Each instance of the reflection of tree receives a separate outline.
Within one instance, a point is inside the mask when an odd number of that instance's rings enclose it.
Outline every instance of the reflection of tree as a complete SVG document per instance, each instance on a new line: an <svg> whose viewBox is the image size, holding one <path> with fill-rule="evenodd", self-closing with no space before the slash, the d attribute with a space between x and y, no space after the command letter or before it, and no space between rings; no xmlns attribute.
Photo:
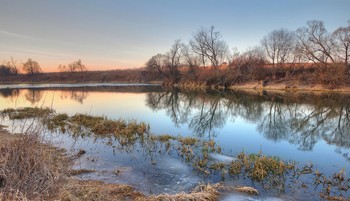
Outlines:
<svg viewBox="0 0 350 201"><path fill-rule="evenodd" d="M274 141L282 140L286 140L293 144L297 144L301 150L312 150L317 141L321 138L327 142L342 147L350 147L349 130L350 126L349 111L349 107L344 105L345 103L340 96L328 96L324 99L315 96L315 101L304 105L302 101L295 103L282 103L271 101L268 102L265 108L265 115L258 124L258 129L265 137Z"/></svg>
<svg viewBox="0 0 350 201"><path fill-rule="evenodd" d="M81 104L83 104L83 102L88 96L88 92L84 90L78 90L80 91L74 90L70 90L72 91L62 91L60 97L62 98L60 99L65 99L70 98L68 99L74 100L80 103Z"/></svg>
<svg viewBox="0 0 350 201"><path fill-rule="evenodd" d="M26 100L28 100L33 106L36 103L40 102L41 98L42 100L43 95L43 91L42 91L38 89L29 89L28 89L26 94L25 92L25 96Z"/></svg>
<svg viewBox="0 0 350 201"><path fill-rule="evenodd" d="M191 94L180 93L178 90L174 89L174 90L163 92L152 92L147 94L147 100L146 105L147 105L154 110L164 109L168 115L169 115L176 126L187 123L189 124L189 128L193 131L195 136L203 137L207 134L209 138L216 133L213 129L222 127L224 125L226 116L225 114L223 102L217 97L207 99L207 97L199 98Z"/></svg>
<svg viewBox="0 0 350 201"><path fill-rule="evenodd" d="M1 89L0 92L0 96L1 96L5 98L17 98L19 95L19 90L17 89L4 88L6 89Z"/></svg>
<svg viewBox="0 0 350 201"><path fill-rule="evenodd" d="M178 89L164 92L151 92L147 94L147 105L154 110L166 110L167 114L171 117L175 125L184 124L188 124L194 135L201 137L211 137L217 133L216 129L223 127L229 118L232 122L238 117L257 124L257 130L266 138L275 142L284 140L290 143L298 145L300 150L312 150L315 144L321 139L325 140L328 144L334 144L339 147L350 148L350 104L347 96L337 95L323 95L301 94L297 95L289 94L250 94L239 92L232 92L216 94L204 93L201 94L181 92Z"/></svg>
<svg viewBox="0 0 350 201"><path fill-rule="evenodd" d="M225 98L226 106L229 110L231 119L233 120L237 116L241 117L250 122L256 122L260 119L262 115L263 109L260 98L258 97L253 97L246 94L244 94L236 92L229 92L223 96Z"/></svg>
<svg viewBox="0 0 350 201"><path fill-rule="evenodd" d="M222 128L225 123L225 118L226 116L224 111L223 110L224 108L219 98L215 99L210 99L207 103L204 99L198 104L200 107L199 111L197 112L193 115L189 124L189 128L191 128L196 135L200 137L204 137L207 133L209 139L217 134L214 129L215 128Z"/></svg>
<svg viewBox="0 0 350 201"><path fill-rule="evenodd" d="M147 96L147 105L154 110L165 109L167 114L171 117L172 120L175 124L177 126L183 122L183 115L187 113L186 112L181 110L184 108L181 108L179 99L180 99L179 95L178 90L174 89L173 91L159 92L160 93L154 92L148 93Z"/></svg>
<svg viewBox="0 0 350 201"><path fill-rule="evenodd" d="M337 111L339 115L333 119L333 126L333 130L326 135L322 136L327 142L331 144L335 144L338 146L343 147L350 148L350 133L349 135L350 127L350 105L339 107Z"/></svg>
<svg viewBox="0 0 350 201"><path fill-rule="evenodd" d="M268 102L264 108L267 110L267 114L262 118L261 117L261 122L258 126L258 130L262 133L263 133L266 138L275 142L286 138L290 132L290 130L286 122L288 118L287 114L285 112L282 104L278 102L274 102L270 101L272 102Z"/></svg>

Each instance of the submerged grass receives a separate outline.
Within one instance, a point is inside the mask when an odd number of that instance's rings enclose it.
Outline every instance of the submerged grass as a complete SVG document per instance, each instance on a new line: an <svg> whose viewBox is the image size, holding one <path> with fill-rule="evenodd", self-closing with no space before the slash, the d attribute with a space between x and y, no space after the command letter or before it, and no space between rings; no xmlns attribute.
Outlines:
<svg viewBox="0 0 350 201"><path fill-rule="evenodd" d="M48 108L43 108L33 107L35 108L29 107L24 107L26 108L13 109L11 108L2 110L1 113L3 116L7 116L10 119L23 119L39 117L44 117L54 112L52 109Z"/></svg>
<svg viewBox="0 0 350 201"><path fill-rule="evenodd" d="M287 163L283 161L276 157L268 156L261 154L262 153L256 154L252 154L248 155L242 152L237 156L238 160L232 161L229 169L229 173L233 175L237 175L243 172L248 175L251 179L258 181L262 181L269 177L283 176L283 175L288 173L295 168L295 164L291 162Z"/></svg>

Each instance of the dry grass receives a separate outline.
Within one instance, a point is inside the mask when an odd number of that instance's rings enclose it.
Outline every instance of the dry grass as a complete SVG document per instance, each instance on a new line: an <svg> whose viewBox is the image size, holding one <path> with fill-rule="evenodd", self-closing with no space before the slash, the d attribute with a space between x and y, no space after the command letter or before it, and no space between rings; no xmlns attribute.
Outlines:
<svg viewBox="0 0 350 201"><path fill-rule="evenodd" d="M163 194L155 196L150 196L152 197L147 198L147 200L152 201L215 201L219 199L219 193L218 189L219 185L212 185L208 184L206 185L202 184L204 185L199 185L195 188L189 193L181 193L173 195Z"/></svg>
<svg viewBox="0 0 350 201"><path fill-rule="evenodd" d="M72 169L74 170L70 170L68 174L71 176L73 176L82 174L96 172L96 170L84 169L76 169L78 170Z"/></svg>
<svg viewBox="0 0 350 201"><path fill-rule="evenodd" d="M59 189L65 181L65 176L71 163L65 156L64 158L63 153L49 146L41 144L40 139L37 134L26 134L18 138L1 145L0 150L0 191L2 199L8 200L17 199L21 197L24 199L47 199L51 197L55 197L57 193L57 189Z"/></svg>
<svg viewBox="0 0 350 201"><path fill-rule="evenodd" d="M120 184L106 184L102 182L98 181L87 181L69 180L64 186L59 196L61 201L68 201L87 200L91 201L96 200L100 201L121 200L145 200L145 196L142 194L134 190L134 188L128 185Z"/></svg>

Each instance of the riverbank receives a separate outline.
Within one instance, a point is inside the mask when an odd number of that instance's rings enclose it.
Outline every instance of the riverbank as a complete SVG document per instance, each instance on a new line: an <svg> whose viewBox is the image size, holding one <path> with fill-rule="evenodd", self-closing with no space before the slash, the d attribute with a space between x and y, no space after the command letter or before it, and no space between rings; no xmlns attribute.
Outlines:
<svg viewBox="0 0 350 201"><path fill-rule="evenodd" d="M206 82L186 81L181 81L178 83L174 84L163 81L158 75L143 71L142 69L129 69L125 70L101 71L74 72L74 73L61 72L49 73L42 73L33 75L21 74L12 76L0 77L0 85L37 84L98 84L96 83L111 84L128 84L132 83L143 84L162 84L167 87L176 87L193 90L206 90L210 89L219 90L224 90L228 89L233 90L245 90L268 91L304 92L327 92L346 93L350 93L350 87L345 81L343 85L331 85L313 84L291 79L268 80L262 81L255 81L227 84L223 85L220 81L216 84L210 84Z"/></svg>
<svg viewBox="0 0 350 201"><path fill-rule="evenodd" d="M170 85L166 83L163 83L164 86L171 87L178 87L182 89L193 90L233 90L254 91L260 91L289 92L296 93L300 92L305 93L310 92L317 93L315 92L322 93L343 93L350 94L350 86L326 86L318 84L312 85L308 85L295 83L286 81L282 82L276 82L264 83L256 81L257 82L250 82L225 86L219 85L221 84L215 85L208 85L204 83L190 82L183 82L178 84Z"/></svg>

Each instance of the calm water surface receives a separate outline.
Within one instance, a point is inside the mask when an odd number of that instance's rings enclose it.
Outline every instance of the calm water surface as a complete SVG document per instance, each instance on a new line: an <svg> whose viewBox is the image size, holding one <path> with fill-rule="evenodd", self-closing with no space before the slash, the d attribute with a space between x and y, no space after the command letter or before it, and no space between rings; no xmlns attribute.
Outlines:
<svg viewBox="0 0 350 201"><path fill-rule="evenodd" d="M202 139L213 139L222 149L222 155L212 156L219 161L227 161L240 152L253 153L263 152L268 155L278 156L284 160L293 160L302 165L312 162L320 171L330 175L342 169L349 171L350 157L350 96L339 94L296 94L288 93L282 94L232 91L228 92L187 92L174 89L164 89L160 86L124 85L102 86L97 84L93 86L75 85L59 85L55 86L41 85L31 86L23 85L19 88L12 86L2 86L0 90L0 110L7 108L34 107L51 107L60 113L67 113L72 115L79 113L94 115L103 115L113 119L122 119L142 121L150 124L152 134L169 134L177 136L190 136ZM142 147L135 147L131 150L118 150L106 139L98 139L91 137L73 139L67 135L55 134L50 134L50 138L59 145L73 151L83 149L88 152L76 163L76 168L97 169L97 173L85 174L78 177L85 179L99 179L112 183L129 183L146 194L161 193L174 193L182 191L187 191L201 182L217 182L221 181L218 175L208 178L200 174L174 154L161 154L153 158L142 151ZM287 200L301 198L305 198L303 190L294 191L290 189L283 193L277 193L262 190L263 194L258 197L248 197L235 194L226 196L222 200ZM230 184L244 185L255 185L252 181L238 180L224 181ZM318 198L316 193L309 195L311 200ZM7 120L2 120L1 124L13 124ZM114 174L118 168L122 174ZM152 163L156 158L157 164Z"/></svg>

